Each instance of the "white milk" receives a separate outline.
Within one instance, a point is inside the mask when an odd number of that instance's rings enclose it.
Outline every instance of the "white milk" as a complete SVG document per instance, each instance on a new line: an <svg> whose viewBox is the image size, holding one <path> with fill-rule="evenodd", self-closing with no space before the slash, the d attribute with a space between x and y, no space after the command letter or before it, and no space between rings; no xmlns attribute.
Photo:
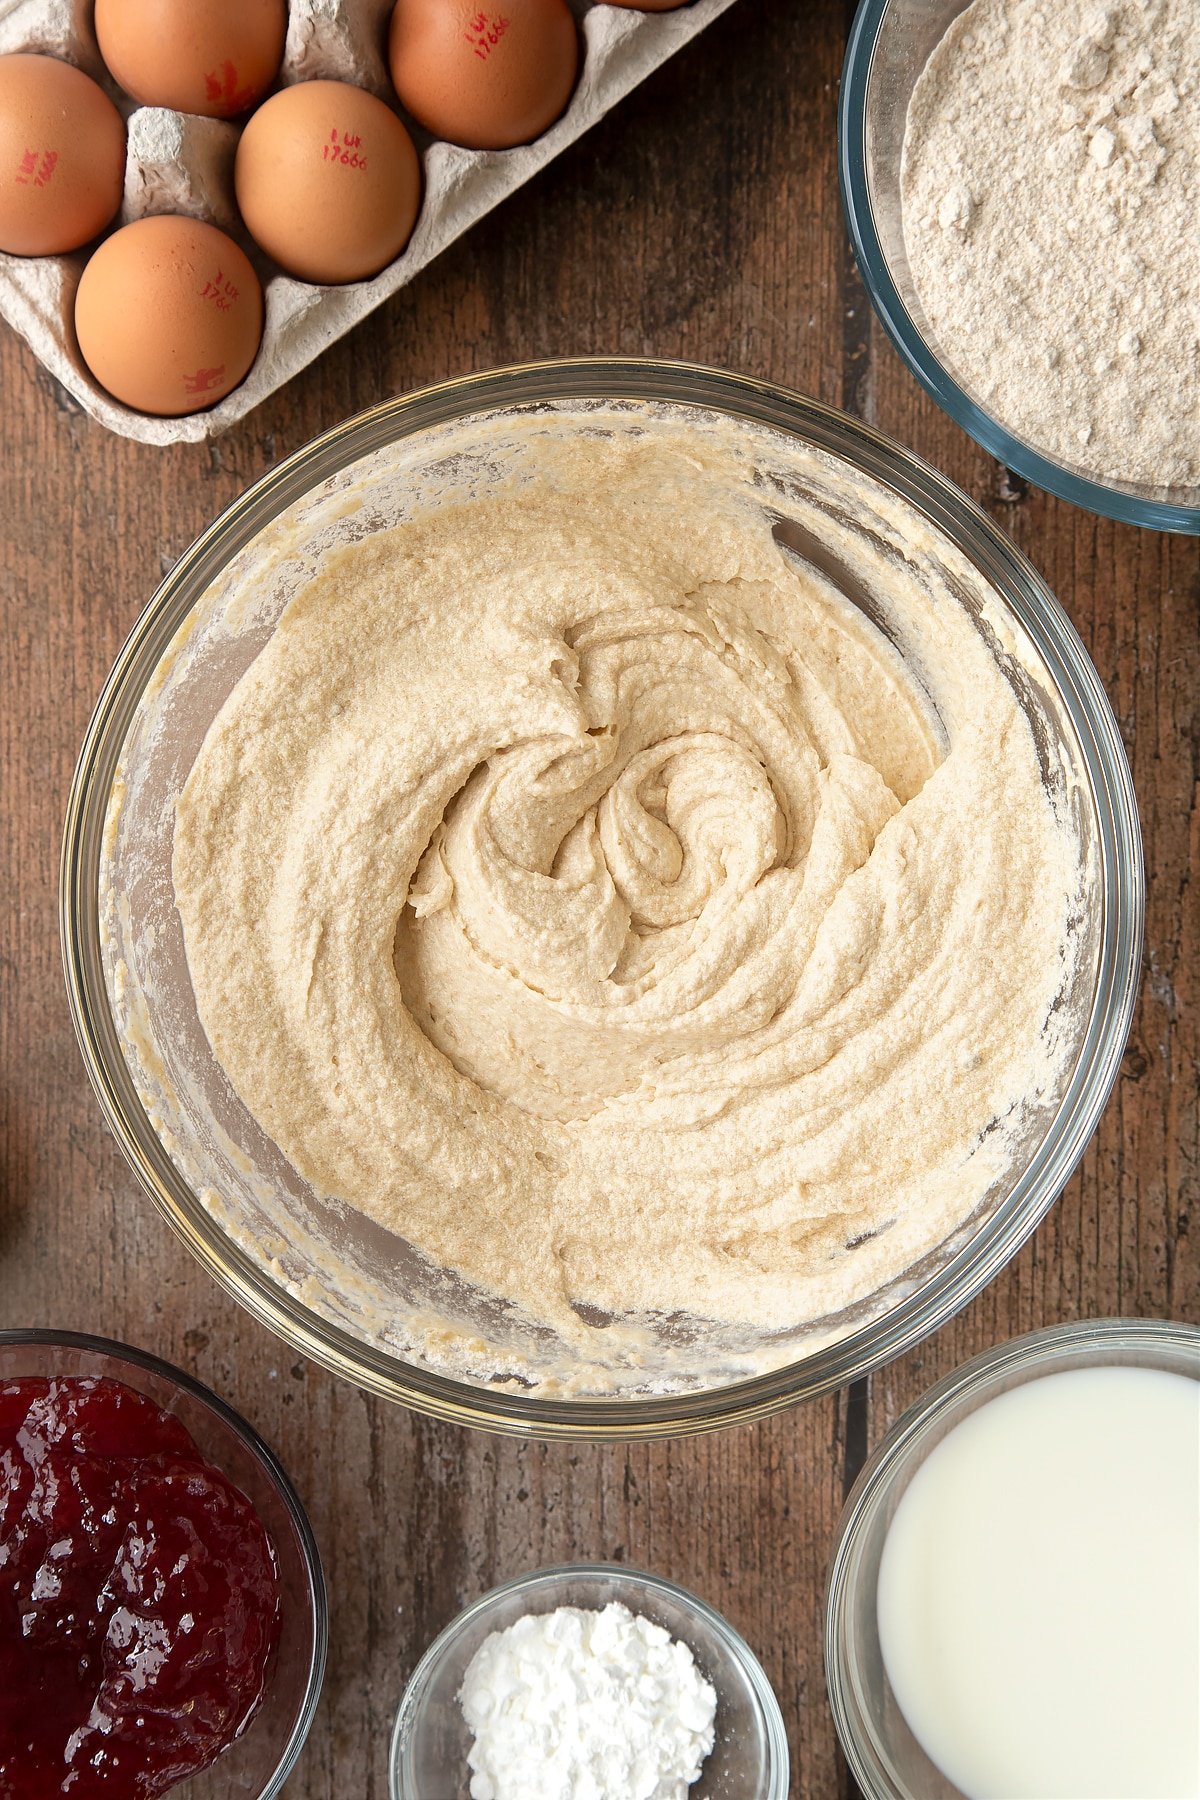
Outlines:
<svg viewBox="0 0 1200 1800"><path fill-rule="evenodd" d="M885 1540L879 1579L878 1622L886 1671L901 1709L924 1750L969 1800L1191 1800L1200 1794L1200 1383L1179 1375L1121 1366L1057 1373L1028 1382L979 1408L939 1444L909 1484Z"/></svg>

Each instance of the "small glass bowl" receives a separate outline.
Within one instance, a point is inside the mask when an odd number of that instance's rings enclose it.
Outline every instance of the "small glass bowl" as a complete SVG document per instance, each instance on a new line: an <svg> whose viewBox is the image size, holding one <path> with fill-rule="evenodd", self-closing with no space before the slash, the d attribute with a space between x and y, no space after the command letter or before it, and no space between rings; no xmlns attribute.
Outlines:
<svg viewBox="0 0 1200 1800"><path fill-rule="evenodd" d="M789 1752L781 1710L760 1663L740 1635L706 1603L667 1580L620 1565L580 1563L549 1568L517 1578L490 1591L458 1615L425 1652L406 1687L393 1732L390 1760L390 1800L468 1800L470 1773L467 1758L472 1740L458 1698L466 1668L482 1642L494 1631L507 1628L523 1616L569 1606L597 1611L615 1600L660 1625L692 1649L697 1665L717 1693L716 1742L687 1800L788 1800Z"/></svg>
<svg viewBox="0 0 1200 1800"><path fill-rule="evenodd" d="M1045 1375L1088 1367L1130 1366L1181 1374L1200 1381L1200 1327L1141 1319L1115 1319L1059 1325L1011 1340L970 1361L931 1388L891 1428L861 1471L843 1511L828 1580L824 1644L827 1684L836 1727L849 1767L868 1800L964 1800L960 1790L931 1761L909 1728L886 1676L878 1634L877 1589L882 1550L892 1521L908 1485L931 1452L965 1418L1002 1393Z"/></svg>
<svg viewBox="0 0 1200 1800"><path fill-rule="evenodd" d="M324 1676L328 1634L327 1598L317 1546L301 1503L275 1456L244 1420L207 1388L177 1368L129 1346L89 1335L40 1330L0 1330L0 1382L27 1377L109 1377L144 1395L181 1421L203 1454L251 1501L275 1548L282 1618L280 1636L268 1668L264 1696L247 1730L206 1771L171 1789L171 1800L275 1800L296 1763L312 1723Z"/></svg>
<svg viewBox="0 0 1200 1800"><path fill-rule="evenodd" d="M839 106L839 166L843 205L855 255L874 309L909 370L946 413L992 455L1037 486L1090 511L1135 525L1190 534L1200 534L1200 493L1186 493L1115 481L1102 482L1050 459L1017 437L973 399L946 367L928 333L909 266L903 232L900 184L902 150L907 112L914 87L932 51L970 0L862 0L852 27L843 70Z"/></svg>

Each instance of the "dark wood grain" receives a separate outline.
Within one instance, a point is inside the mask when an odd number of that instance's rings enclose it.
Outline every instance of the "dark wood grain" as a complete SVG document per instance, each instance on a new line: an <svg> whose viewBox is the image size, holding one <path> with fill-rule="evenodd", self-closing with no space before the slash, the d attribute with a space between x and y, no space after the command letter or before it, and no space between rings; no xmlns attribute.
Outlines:
<svg viewBox="0 0 1200 1800"><path fill-rule="evenodd" d="M622 1557L684 1581L725 1611L761 1653L789 1720L797 1796L825 1800L850 1794L825 1703L819 1639L823 1577L843 1494L867 1447L932 1378L996 1340L1056 1319L1117 1313L1197 1318L1197 903L1197 618L1200 572L1197 544L1099 522L1012 481L925 399L886 345L856 281L836 188L834 110L848 8L839 0L744 0L584 139L283 392L213 445L156 451L111 437L79 412L12 334L0 331L2 594L0 753L4 795L0 882L0 1323L69 1325L131 1339L187 1366L230 1398L279 1449L313 1514L334 1601L328 1688L290 1800L385 1800L385 1741L404 1680L429 1638L486 1585L551 1559ZM854 1391L809 1404L755 1428L659 1447L574 1448L495 1440L420 1420L336 1382L251 1322L199 1271L139 1193L99 1120L73 1042L60 975L55 892L60 823L76 748L108 664L156 581L210 516L279 457L343 416L396 391L502 361L594 350L688 357L774 379L858 411L943 469L1010 531L1063 599L1107 683L1134 764L1150 872L1145 984L1122 1079L1078 1174L1036 1238L984 1294L936 1338Z"/></svg>

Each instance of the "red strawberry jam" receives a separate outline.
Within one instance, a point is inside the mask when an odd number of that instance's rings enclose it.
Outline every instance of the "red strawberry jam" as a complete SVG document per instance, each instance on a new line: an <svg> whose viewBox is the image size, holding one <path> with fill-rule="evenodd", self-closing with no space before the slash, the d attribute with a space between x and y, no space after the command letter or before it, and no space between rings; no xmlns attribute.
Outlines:
<svg viewBox="0 0 1200 1800"><path fill-rule="evenodd" d="M0 1383L0 1800L93 1800L150 1800L207 1766L246 1728L262 1695L267 1661L278 1632L279 1603L275 1553L248 1499L204 1459L184 1426L145 1397L111 1379L24 1379Z"/></svg>

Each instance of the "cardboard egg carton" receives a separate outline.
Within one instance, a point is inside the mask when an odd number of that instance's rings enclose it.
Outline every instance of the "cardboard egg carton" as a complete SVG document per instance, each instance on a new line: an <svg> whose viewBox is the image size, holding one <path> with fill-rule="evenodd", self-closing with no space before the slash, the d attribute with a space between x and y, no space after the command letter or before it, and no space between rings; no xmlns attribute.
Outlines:
<svg viewBox="0 0 1200 1800"><path fill-rule="evenodd" d="M253 244L237 220L232 167L241 125L136 105L112 83L99 56L92 24L94 0L0 0L0 54L32 50L69 60L101 82L128 120L128 151L121 224L154 213L181 213L211 222L232 233L248 252L263 281L266 317L262 347L246 381L209 411L176 419L147 417L123 406L97 385L80 358L73 326L74 298L87 253L32 259L0 254L0 313L89 414L120 435L155 444L213 438L241 418L406 283L437 254L583 133L629 91L734 1L696 0L678 11L653 15L585 0L569 0L581 29L581 68L577 86L564 116L533 144L502 152L473 152L432 139L397 105L383 56L390 0L291 0L281 84L321 77L351 82L388 101L404 117L422 155L425 187L421 212L405 253L373 279L341 287L307 285L282 273Z"/></svg>

